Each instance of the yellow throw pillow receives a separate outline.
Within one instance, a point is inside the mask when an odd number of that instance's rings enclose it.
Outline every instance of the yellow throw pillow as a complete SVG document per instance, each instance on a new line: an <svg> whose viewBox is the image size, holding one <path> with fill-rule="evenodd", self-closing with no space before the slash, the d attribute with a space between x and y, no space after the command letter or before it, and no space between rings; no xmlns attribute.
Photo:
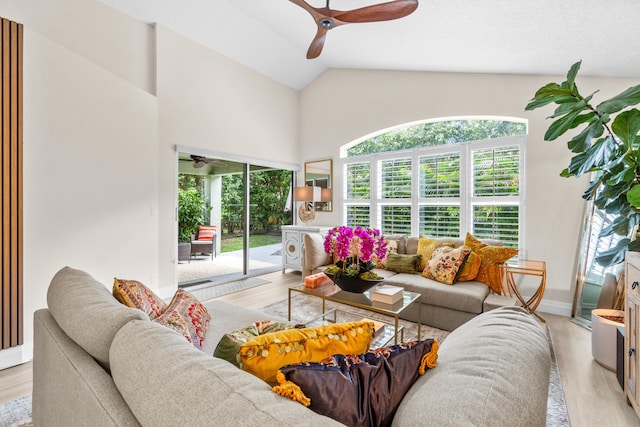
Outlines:
<svg viewBox="0 0 640 427"><path fill-rule="evenodd" d="M463 264L460 270L456 281L459 282L472 281L477 277L481 264L482 258L475 252L471 251L468 256L466 260ZM470 249L472 248L466 247Z"/></svg>
<svg viewBox="0 0 640 427"><path fill-rule="evenodd" d="M418 243L417 254L420 254L422 257L416 265L416 272L423 272L429 259L430 259L433 253L436 249L444 246L453 248L455 244L448 242L443 242L431 239L424 237L420 237Z"/></svg>
<svg viewBox="0 0 640 427"><path fill-rule="evenodd" d="M434 240L424 237L420 237L418 243L417 254L421 255L421 259L416 265L416 271L422 272L425 268L428 261L435 250L438 246L438 242Z"/></svg>
<svg viewBox="0 0 640 427"><path fill-rule="evenodd" d="M479 240L469 233L467 233L464 245L469 247L481 257L481 264L476 280L489 286L496 294L501 295L503 286L502 279L498 265L505 262L517 254L518 250L513 248L487 245Z"/></svg>
<svg viewBox="0 0 640 427"><path fill-rule="evenodd" d="M430 278L444 284L451 285L453 284L460 268L465 261L471 250L465 247L453 248L442 246L434 251L423 272L423 276Z"/></svg>
<svg viewBox="0 0 640 427"><path fill-rule="evenodd" d="M306 362L317 362L336 354L360 354L368 351L374 335L374 323L361 321L333 324L315 328L294 329L266 334L253 338L240 347L239 355L242 369L262 379L274 387L277 383L276 374L281 367L291 364Z"/></svg>

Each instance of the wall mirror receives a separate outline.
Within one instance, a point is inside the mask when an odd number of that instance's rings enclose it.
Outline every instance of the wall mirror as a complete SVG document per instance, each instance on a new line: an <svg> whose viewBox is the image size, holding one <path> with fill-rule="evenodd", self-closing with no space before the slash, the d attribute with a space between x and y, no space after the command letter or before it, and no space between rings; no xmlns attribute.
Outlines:
<svg viewBox="0 0 640 427"><path fill-rule="evenodd" d="M327 212L332 212L332 200L333 196L332 189L332 160L327 160L308 162L305 163L305 186L315 186L321 188L321 201L314 201L314 207L316 211Z"/></svg>
<svg viewBox="0 0 640 427"><path fill-rule="evenodd" d="M595 207L590 200L586 205L582 234L578 253L576 285L576 292L574 296L573 321L590 329L591 323L592 310L597 308L608 309L620 309L624 300L620 300L620 276L624 266L620 264L609 267L603 267L595 260L602 252L616 245L622 237L614 234L604 237L600 236L601 231L612 223L615 217Z"/></svg>

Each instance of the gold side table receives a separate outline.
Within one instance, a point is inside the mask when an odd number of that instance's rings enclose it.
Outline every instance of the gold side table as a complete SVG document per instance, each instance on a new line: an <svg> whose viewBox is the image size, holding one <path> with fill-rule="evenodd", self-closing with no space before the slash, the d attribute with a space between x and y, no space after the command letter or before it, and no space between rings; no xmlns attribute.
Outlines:
<svg viewBox="0 0 640 427"><path fill-rule="evenodd" d="M526 310L537 317L541 322L547 322L535 312L543 297L546 284L546 262L534 260L518 260L512 264L503 263L500 267L503 279L504 291L511 296L515 296ZM534 294L527 300L524 299L519 290L514 278L514 274L539 277L540 282Z"/></svg>

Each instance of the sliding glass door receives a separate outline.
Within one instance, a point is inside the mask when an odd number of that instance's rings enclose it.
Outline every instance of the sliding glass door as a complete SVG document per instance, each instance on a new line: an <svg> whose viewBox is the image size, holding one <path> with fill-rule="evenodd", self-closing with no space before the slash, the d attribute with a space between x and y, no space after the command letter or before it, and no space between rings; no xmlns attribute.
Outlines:
<svg viewBox="0 0 640 427"><path fill-rule="evenodd" d="M179 153L179 205L178 209L180 242L179 249L185 254L189 245L185 237L197 234L198 224L215 227L216 232L211 251L199 251L190 246L189 256L178 257L178 281L180 286L189 286L222 283L281 269L281 237L280 226L292 223L292 213L290 207L290 191L293 175L293 171L277 168L260 166L217 158L198 156L186 153Z"/></svg>

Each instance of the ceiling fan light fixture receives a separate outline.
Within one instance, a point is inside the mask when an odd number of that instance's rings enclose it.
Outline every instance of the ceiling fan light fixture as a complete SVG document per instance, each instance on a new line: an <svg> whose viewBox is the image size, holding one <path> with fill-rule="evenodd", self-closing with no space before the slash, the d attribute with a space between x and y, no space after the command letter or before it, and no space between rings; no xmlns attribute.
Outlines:
<svg viewBox="0 0 640 427"><path fill-rule="evenodd" d="M387 2L375 4L351 10L345 11L330 9L328 0L326 8L317 8L312 6L304 0L289 0L293 3L307 11L313 18L317 26L317 32L307 52L307 59L312 59L318 57L321 53L325 42L326 34L329 30L342 25L352 23L362 23L386 21L398 19L406 16L414 12L418 6L418 0L392 0Z"/></svg>

